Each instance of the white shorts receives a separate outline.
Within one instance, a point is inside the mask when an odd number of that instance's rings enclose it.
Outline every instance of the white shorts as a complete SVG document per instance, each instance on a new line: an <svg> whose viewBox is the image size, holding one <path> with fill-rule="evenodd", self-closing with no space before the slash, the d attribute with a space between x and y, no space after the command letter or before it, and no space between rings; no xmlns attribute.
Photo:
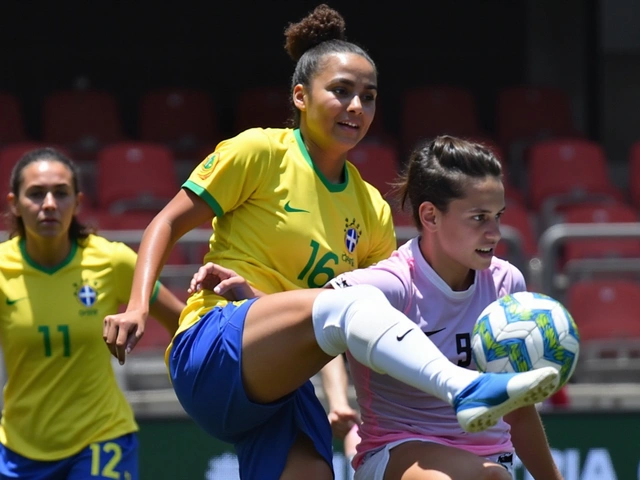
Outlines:
<svg viewBox="0 0 640 480"><path fill-rule="evenodd" d="M356 471L354 476L354 480L383 480L385 471L390 458L390 450L401 444L412 441L421 441L429 443L435 443L419 438L409 438L390 443L379 450L369 455ZM502 465L513 476L513 453L503 453L484 457L490 461Z"/></svg>

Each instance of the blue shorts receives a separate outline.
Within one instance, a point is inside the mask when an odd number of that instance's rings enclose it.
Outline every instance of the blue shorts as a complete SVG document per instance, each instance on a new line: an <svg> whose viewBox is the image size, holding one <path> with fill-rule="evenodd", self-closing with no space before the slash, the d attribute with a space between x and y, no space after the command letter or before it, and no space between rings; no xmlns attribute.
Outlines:
<svg viewBox="0 0 640 480"><path fill-rule="evenodd" d="M55 461L40 461L27 458L14 452L0 444L0 479L41 480L80 480L97 479L112 480L116 478L123 480L139 480L138 465L138 444L137 435L132 433L114 439L91 444L78 453L64 459Z"/></svg>
<svg viewBox="0 0 640 480"><path fill-rule="evenodd" d="M284 468L288 454L297 436L302 432L312 440L317 450L331 467L332 463L332 434L325 410L315 394L313 384L309 381L292 393L274 403L258 404L248 399L243 385L241 367L243 327L247 312L255 298L239 305L230 303L223 307L216 307L205 315L195 324L174 338L169 360L170 377L178 399L185 410L198 425L214 437L234 445L238 456L241 479L278 480Z"/></svg>

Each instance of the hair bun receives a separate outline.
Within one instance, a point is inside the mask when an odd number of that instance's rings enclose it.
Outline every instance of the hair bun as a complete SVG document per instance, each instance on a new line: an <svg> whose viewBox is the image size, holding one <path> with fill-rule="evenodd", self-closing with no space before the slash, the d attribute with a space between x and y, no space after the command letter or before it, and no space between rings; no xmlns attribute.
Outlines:
<svg viewBox="0 0 640 480"><path fill-rule="evenodd" d="M286 36L285 48L289 55L294 61L298 61L307 50L314 47L327 40L345 40L345 22L342 16L335 10L325 4L321 4L300 21L296 23L290 23L285 30L285 38Z"/></svg>

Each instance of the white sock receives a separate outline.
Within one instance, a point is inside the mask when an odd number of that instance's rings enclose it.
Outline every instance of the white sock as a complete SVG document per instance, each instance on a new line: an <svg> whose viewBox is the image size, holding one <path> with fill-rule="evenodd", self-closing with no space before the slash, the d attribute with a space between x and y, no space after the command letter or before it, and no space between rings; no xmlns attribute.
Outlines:
<svg viewBox="0 0 640 480"><path fill-rule="evenodd" d="M418 326L390 304L382 292L374 286L359 285L337 290L329 289L319 295L314 302L312 318L317 341L322 351L334 357L348 350L361 363L378 372L387 374L398 380L450 403L461 390L478 377L481 373L460 367L450 362L430 339L420 330Z"/></svg>

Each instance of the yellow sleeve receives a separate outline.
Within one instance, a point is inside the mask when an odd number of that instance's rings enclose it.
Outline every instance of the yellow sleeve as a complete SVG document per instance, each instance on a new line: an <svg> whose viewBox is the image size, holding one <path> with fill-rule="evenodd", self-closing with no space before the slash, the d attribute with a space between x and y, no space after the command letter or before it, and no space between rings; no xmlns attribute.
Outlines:
<svg viewBox="0 0 640 480"><path fill-rule="evenodd" d="M382 201L382 207L379 211L379 218L377 224L377 228L374 229L373 234L375 239L372 243L373 247L367 257L359 266L359 268L365 268L389 257L393 251L397 248L397 241L394 228L390 206L386 201Z"/></svg>
<svg viewBox="0 0 640 480"><path fill-rule="evenodd" d="M255 128L243 132L235 137L220 142L214 151L195 168L183 186L201 197L212 209L217 217L236 208L247 200L260 186L267 170L271 166L269 160L272 155L272 147L269 139L262 129Z"/></svg>

